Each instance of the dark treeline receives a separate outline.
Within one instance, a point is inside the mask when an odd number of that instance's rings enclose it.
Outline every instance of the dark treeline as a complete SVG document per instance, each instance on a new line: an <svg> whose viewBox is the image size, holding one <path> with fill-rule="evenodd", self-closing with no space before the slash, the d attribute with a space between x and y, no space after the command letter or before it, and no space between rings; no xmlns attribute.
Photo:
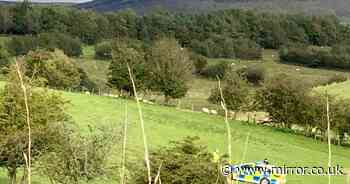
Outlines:
<svg viewBox="0 0 350 184"><path fill-rule="evenodd" d="M110 13L100 13L84 10L79 10L69 7L31 6L28 2L11 6L0 6L0 34L31 35L50 32L56 32L68 34L72 37L80 39L83 43L94 44L104 40L119 37L127 37L149 42L162 37L175 37L182 46L190 48L196 52L208 57L215 57L255 59L261 57L260 48L279 48L283 45L304 44L308 45L331 46L339 42L346 42L350 37L350 28L341 24L335 16L328 15L322 16L314 16L264 13L245 10L232 9L200 14L194 14L172 13L164 11L155 11L144 16L139 16L131 10L127 10Z"/></svg>
<svg viewBox="0 0 350 184"><path fill-rule="evenodd" d="M304 65L310 67L320 67L331 68L346 69L350 69L350 50L349 46L343 45L336 45L331 48L323 48L323 49L304 46L298 47L294 47L282 48L280 51L280 57L282 62L294 63Z"/></svg>

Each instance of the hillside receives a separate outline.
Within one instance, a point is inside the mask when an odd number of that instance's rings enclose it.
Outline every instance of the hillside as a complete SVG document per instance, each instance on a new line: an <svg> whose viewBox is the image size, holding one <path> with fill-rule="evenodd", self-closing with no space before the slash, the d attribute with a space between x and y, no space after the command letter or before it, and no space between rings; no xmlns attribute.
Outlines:
<svg viewBox="0 0 350 184"><path fill-rule="evenodd" d="M326 86L319 87L315 89L316 91L321 92L325 92L327 88L327 92L332 95L338 98L346 99L350 99L350 81L344 81L346 82L337 83L330 85L326 87Z"/></svg>
<svg viewBox="0 0 350 184"><path fill-rule="evenodd" d="M177 11L196 12L232 8L256 8L260 10L264 10L276 12L282 12L286 11L293 12L301 12L317 14L321 13L335 13L339 16L346 16L350 15L350 1L346 0L272 0L93 0L95 1L80 4L79 7L101 11L114 11L129 8L133 9L140 13L144 13L156 8L161 7L171 11Z"/></svg>
<svg viewBox="0 0 350 184"><path fill-rule="evenodd" d="M241 122L231 121L233 137L233 157L236 162L258 160L267 158L277 165L300 166L327 166L327 145L309 138L292 134L281 132L276 129L248 124ZM223 117L206 115L201 113L188 112L162 106L152 105L143 105L143 109L146 126L146 130L151 151L160 146L166 146L170 140L179 140L186 136L199 136L202 143L207 145L210 151L218 150L222 154L226 152L226 131ZM71 101L68 111L72 116L76 122L78 127L84 132L89 130L88 126L109 125L118 126L123 121L125 104L128 104L129 119L127 155L129 161L138 160L137 163L141 163L143 150L141 132L138 119L137 108L135 102L107 97L95 96L74 93L60 92L67 99ZM342 147L333 146L333 158L336 163L348 168L350 167L350 149ZM313 184L326 184L328 181L326 177L287 176L288 184L312 183ZM120 144L116 144L111 163L119 163L120 155ZM40 177L36 172L34 178L36 184L43 184L48 182L44 178ZM333 184L345 184L345 177L334 177ZM246 159L243 158L244 146L247 136L251 132L247 148ZM1 169L0 174L0 183L7 183L6 174ZM110 181L96 179L95 184L110 183L118 181L115 178ZM117 179L118 174L115 171Z"/></svg>

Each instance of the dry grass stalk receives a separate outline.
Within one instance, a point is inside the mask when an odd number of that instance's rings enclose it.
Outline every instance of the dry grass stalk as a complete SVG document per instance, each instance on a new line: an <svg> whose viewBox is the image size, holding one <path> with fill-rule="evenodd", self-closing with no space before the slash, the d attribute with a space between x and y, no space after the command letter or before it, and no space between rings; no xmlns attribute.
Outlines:
<svg viewBox="0 0 350 184"><path fill-rule="evenodd" d="M229 159L229 163L233 162L232 161L232 143L231 139L232 139L231 133L231 129L230 125L228 121L228 111L223 94L221 86L221 82L219 78L218 79L218 87L220 92L221 100L221 106L223 109L225 113L225 121L227 132L228 150ZM233 181L229 178L231 177L227 177L228 183L232 184Z"/></svg>
<svg viewBox="0 0 350 184"><path fill-rule="evenodd" d="M24 98L25 107L26 111L26 121L28 129L28 150L26 158L25 156L27 171L27 180L28 184L31 184L31 143L31 131L30 114L28 102L27 90L23 80L22 73L18 62L16 59L15 67L16 65L16 69L20 82L21 88L23 92Z"/></svg>
<svg viewBox="0 0 350 184"><path fill-rule="evenodd" d="M158 169L157 174L154 181L154 184L157 184L158 180L160 181L160 170L161 172L162 163L161 163ZM162 182L160 182L160 183L161 183Z"/></svg>
<svg viewBox="0 0 350 184"><path fill-rule="evenodd" d="M125 108L125 117L124 126L124 130L123 135L124 133L123 140L122 161L121 179L121 184L125 184L125 168L126 152L126 148L127 136L127 132L128 116L128 108L127 103L126 101Z"/></svg>
<svg viewBox="0 0 350 184"><path fill-rule="evenodd" d="M132 74L129 64L127 64L127 66L129 74L133 87L134 94L137 104L140 120L140 121L142 132L144 147L144 154L146 165L147 170L148 174L148 180L149 184L152 184L151 172L151 168L150 164L148 148L146 135L144 123L142 110L141 107L137 93L136 87Z"/></svg>
<svg viewBox="0 0 350 184"><path fill-rule="evenodd" d="M221 106L225 112L225 121L227 130L227 134L228 148L229 161L232 162L232 152L231 148L232 150L231 133L231 129L230 125L228 121L228 112L224 97L223 96L222 88L221 87L221 82L219 78L218 80L218 87L220 92L221 100Z"/></svg>
<svg viewBox="0 0 350 184"><path fill-rule="evenodd" d="M329 98L327 90L326 91L326 104L327 126L327 131L328 147L328 154L329 152L328 159L328 167L330 168L332 165L332 160L331 143L331 137L330 130L331 132L329 110ZM331 184L331 174L329 174L328 177L328 184Z"/></svg>

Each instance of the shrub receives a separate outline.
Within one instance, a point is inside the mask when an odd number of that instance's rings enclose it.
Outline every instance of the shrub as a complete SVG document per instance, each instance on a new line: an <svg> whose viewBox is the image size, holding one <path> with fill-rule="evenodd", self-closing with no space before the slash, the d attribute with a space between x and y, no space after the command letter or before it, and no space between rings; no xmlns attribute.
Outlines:
<svg viewBox="0 0 350 184"><path fill-rule="evenodd" d="M80 181L90 181L95 179L98 177L107 175L109 171L107 167L107 161L109 157L112 146L115 143L117 136L116 132L110 131L110 128L105 127L95 130L90 127L90 131L88 135L83 136L70 131L61 132L66 136L62 140L62 144L57 145L57 147L46 154L40 159L39 167L42 174L46 176L55 183L66 184L77 184L82 182Z"/></svg>
<svg viewBox="0 0 350 184"><path fill-rule="evenodd" d="M0 132L0 167L6 168L8 171L11 183L15 183L16 179L17 169L25 165L25 160L24 153L27 153L28 147L28 134L26 118L26 107L24 101L24 97L17 71L12 67L8 75L8 81L5 86L0 92L0 117L1 121ZM29 78L24 76L23 80L27 90L28 105L30 110L31 134L32 143L31 154L33 161L37 160L38 158L56 147L64 137L59 130L61 124L69 121L69 116L66 114L64 109L66 101L56 94L43 89L37 89L33 90L29 85L28 87ZM25 69L21 67L23 71Z"/></svg>
<svg viewBox="0 0 350 184"><path fill-rule="evenodd" d="M195 69L195 73L199 74L200 73L202 72L207 65L208 63L207 58L201 55L195 54L194 53L190 55L190 59L193 61Z"/></svg>
<svg viewBox="0 0 350 184"><path fill-rule="evenodd" d="M160 165L162 165L161 170L161 179L162 183L173 184L184 183L188 183L205 184L212 183L225 184L226 178L220 174L220 170L219 166L222 158L218 160L214 160L214 155L208 152L206 148L198 143L198 137L188 137L182 141L176 142L171 142L171 146L169 147L162 148L156 151L153 151L150 155L150 161L152 168L159 168ZM135 179L135 184L141 184L148 183L147 172L143 170L136 172ZM152 173L153 179L157 174L157 169L153 169L151 175Z"/></svg>
<svg viewBox="0 0 350 184"><path fill-rule="evenodd" d="M238 70L237 72L242 78L247 80L249 82L255 85L258 85L262 83L265 79L265 69L263 67L255 66L248 66L250 67L243 68Z"/></svg>
<svg viewBox="0 0 350 184"><path fill-rule="evenodd" d="M228 63L224 61L223 61L219 63L214 65L207 66L200 74L205 77L207 78L216 79L218 76L220 79L224 78L226 71L228 68Z"/></svg>
<svg viewBox="0 0 350 184"><path fill-rule="evenodd" d="M112 43L107 41L103 41L105 42L98 43L95 47L95 58L98 59L112 59Z"/></svg>
<svg viewBox="0 0 350 184"><path fill-rule="evenodd" d="M76 88L79 86L81 80L80 75L78 68L70 58L65 55L62 51L56 50L53 52L38 50L39 51L29 52L28 54L24 59L26 67L26 71L25 74L30 77L33 77L41 81L46 85L56 88L64 89L71 88L71 89Z"/></svg>

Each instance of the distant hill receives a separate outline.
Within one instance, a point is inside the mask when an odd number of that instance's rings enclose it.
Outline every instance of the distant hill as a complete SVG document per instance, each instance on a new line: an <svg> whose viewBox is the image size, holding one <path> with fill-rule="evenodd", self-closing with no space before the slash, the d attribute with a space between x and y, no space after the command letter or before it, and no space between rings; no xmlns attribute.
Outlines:
<svg viewBox="0 0 350 184"><path fill-rule="evenodd" d="M231 8L256 8L260 10L278 12L301 12L317 14L321 13L334 13L340 16L350 16L350 0L96 0L89 2L80 4L78 7L100 11L115 11L130 8L139 13L144 13L160 7L172 11L199 12Z"/></svg>

